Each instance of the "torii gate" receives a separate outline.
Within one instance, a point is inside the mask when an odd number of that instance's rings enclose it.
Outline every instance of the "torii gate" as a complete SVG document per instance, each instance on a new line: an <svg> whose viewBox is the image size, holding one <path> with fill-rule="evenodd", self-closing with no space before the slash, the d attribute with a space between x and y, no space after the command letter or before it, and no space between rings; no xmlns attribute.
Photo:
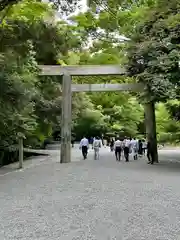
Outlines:
<svg viewBox="0 0 180 240"><path fill-rule="evenodd" d="M127 83L119 84L71 84L72 76L90 76L113 75L126 75L126 71L118 65L87 65L65 66L60 66L40 65L39 67L41 71L40 75L58 76L62 76L63 81L62 84L62 111L61 134L61 146L60 163L66 163L71 162L71 129L72 113L71 104L72 96L72 92L87 92L110 91L130 91L139 92L144 90L144 86L139 83L133 83L125 84ZM155 161L158 161L157 147L156 132L156 128L154 108L154 103L151 102L144 105L146 125L146 132L148 140L152 143L155 153Z"/></svg>

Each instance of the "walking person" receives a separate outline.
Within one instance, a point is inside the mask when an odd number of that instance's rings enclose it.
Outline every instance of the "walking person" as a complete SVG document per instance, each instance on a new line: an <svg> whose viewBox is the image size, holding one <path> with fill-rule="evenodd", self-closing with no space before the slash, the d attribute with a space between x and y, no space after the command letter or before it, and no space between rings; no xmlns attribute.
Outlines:
<svg viewBox="0 0 180 240"><path fill-rule="evenodd" d="M125 137L124 142L123 140L124 148L124 155L126 162L129 162L129 152L131 143L129 138Z"/></svg>
<svg viewBox="0 0 180 240"><path fill-rule="evenodd" d="M92 136L90 139L90 143L92 146L92 150L93 148L93 144L94 138Z"/></svg>
<svg viewBox="0 0 180 240"><path fill-rule="evenodd" d="M96 137L93 143L94 155L94 160L99 160L99 151L102 146L102 142L100 138L98 137Z"/></svg>
<svg viewBox="0 0 180 240"><path fill-rule="evenodd" d="M121 159L122 145L123 145L122 141L118 138L117 138L114 144L115 153L116 161L120 161Z"/></svg>
<svg viewBox="0 0 180 240"><path fill-rule="evenodd" d="M110 149L112 153L114 149L114 139L112 138L110 142Z"/></svg>
<svg viewBox="0 0 180 240"><path fill-rule="evenodd" d="M131 141L131 147L133 159L136 160L138 159L138 140L137 142L136 138L133 138Z"/></svg>
<svg viewBox="0 0 180 240"><path fill-rule="evenodd" d="M142 147L143 145L141 140L139 140L138 146L139 144L138 149L139 147L138 152L138 153L140 156L141 158L143 154L143 148Z"/></svg>
<svg viewBox="0 0 180 240"><path fill-rule="evenodd" d="M72 136L71 139L72 148L74 148L75 138L76 137Z"/></svg>
<svg viewBox="0 0 180 240"><path fill-rule="evenodd" d="M147 152L148 164L154 164L154 150L151 143L150 142L149 140L147 143Z"/></svg>
<svg viewBox="0 0 180 240"><path fill-rule="evenodd" d="M147 148L147 144L145 140L143 138L142 143L142 152L145 157L145 153Z"/></svg>
<svg viewBox="0 0 180 240"><path fill-rule="evenodd" d="M87 159L88 150L89 146L89 142L87 138L85 137L83 137L80 142L80 147L79 147L82 151L82 153L84 160Z"/></svg>
<svg viewBox="0 0 180 240"><path fill-rule="evenodd" d="M107 144L107 140L105 138L104 140L104 144L103 144L106 149Z"/></svg>

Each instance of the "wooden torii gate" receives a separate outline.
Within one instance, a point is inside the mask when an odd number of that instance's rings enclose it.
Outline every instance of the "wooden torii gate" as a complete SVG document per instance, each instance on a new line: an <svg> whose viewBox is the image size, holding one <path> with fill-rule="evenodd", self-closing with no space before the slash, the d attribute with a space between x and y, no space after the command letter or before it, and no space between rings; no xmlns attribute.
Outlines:
<svg viewBox="0 0 180 240"><path fill-rule="evenodd" d="M118 65L92 65L60 66L40 65L39 67L41 71L40 75L58 76L62 76L62 111L61 134L61 144L60 163L66 163L71 162L71 131L72 113L71 104L72 96L72 92L88 92L111 91L131 91L138 92L143 91L144 87L142 84L138 83L131 84L133 83L125 84L127 83L119 84L71 84L72 76L92 76L115 75L126 75L126 71ZM152 143L155 151L155 160L158 161L157 147L155 118L154 107L154 103L148 103L144 105L146 124L146 132L148 140Z"/></svg>

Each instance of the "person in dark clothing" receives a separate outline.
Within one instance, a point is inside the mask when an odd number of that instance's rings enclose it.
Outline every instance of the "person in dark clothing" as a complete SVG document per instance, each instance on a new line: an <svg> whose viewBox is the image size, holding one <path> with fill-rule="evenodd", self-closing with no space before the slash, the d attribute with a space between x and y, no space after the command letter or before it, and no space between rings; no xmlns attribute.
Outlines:
<svg viewBox="0 0 180 240"><path fill-rule="evenodd" d="M141 140L139 140L139 145L138 143L139 146L138 153L141 157L143 154L143 145Z"/></svg>
<svg viewBox="0 0 180 240"><path fill-rule="evenodd" d="M151 162L151 158L150 149L150 142L148 140L147 145L147 152L148 164L152 163Z"/></svg>
<svg viewBox="0 0 180 240"><path fill-rule="evenodd" d="M75 139L75 137L73 135L71 138L72 149L74 147Z"/></svg>
<svg viewBox="0 0 180 240"><path fill-rule="evenodd" d="M152 145L150 141L148 141L147 144L147 152L148 164L154 164L154 154L153 156L154 153Z"/></svg>
<svg viewBox="0 0 180 240"><path fill-rule="evenodd" d="M111 138L110 145L111 153L114 149L114 140L112 139Z"/></svg>
<svg viewBox="0 0 180 240"><path fill-rule="evenodd" d="M75 141L73 140L71 141L72 147L73 149L74 147L74 145Z"/></svg>
<svg viewBox="0 0 180 240"><path fill-rule="evenodd" d="M92 150L93 148L93 144L94 138L92 136L90 139L90 143L92 146Z"/></svg>

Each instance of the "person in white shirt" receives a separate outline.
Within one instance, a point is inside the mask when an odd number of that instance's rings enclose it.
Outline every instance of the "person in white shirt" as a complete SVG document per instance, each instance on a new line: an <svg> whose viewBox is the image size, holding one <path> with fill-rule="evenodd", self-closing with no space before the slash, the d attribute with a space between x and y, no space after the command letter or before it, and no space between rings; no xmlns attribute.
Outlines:
<svg viewBox="0 0 180 240"><path fill-rule="evenodd" d="M84 159L84 161L87 157L89 145L89 142L87 138L85 137L83 137L80 142L80 147L78 147L82 150L82 154Z"/></svg>
<svg viewBox="0 0 180 240"><path fill-rule="evenodd" d="M104 138L103 143L103 144L106 149L107 144L107 140L105 139Z"/></svg>
<svg viewBox="0 0 180 240"><path fill-rule="evenodd" d="M117 138L114 144L115 153L116 159L116 161L120 161L121 159L121 155L123 143L122 142L119 138Z"/></svg>
<svg viewBox="0 0 180 240"><path fill-rule="evenodd" d="M98 137L96 137L93 143L94 155L94 160L99 160L99 150L102 146L102 142L100 138Z"/></svg>
<svg viewBox="0 0 180 240"><path fill-rule="evenodd" d="M131 142L129 138L125 137L124 142L123 140L124 150L124 156L126 160L127 163L129 160L129 153Z"/></svg>
<svg viewBox="0 0 180 240"><path fill-rule="evenodd" d="M134 137L131 141L131 146L133 159L136 160L138 159L138 139L137 141Z"/></svg>

